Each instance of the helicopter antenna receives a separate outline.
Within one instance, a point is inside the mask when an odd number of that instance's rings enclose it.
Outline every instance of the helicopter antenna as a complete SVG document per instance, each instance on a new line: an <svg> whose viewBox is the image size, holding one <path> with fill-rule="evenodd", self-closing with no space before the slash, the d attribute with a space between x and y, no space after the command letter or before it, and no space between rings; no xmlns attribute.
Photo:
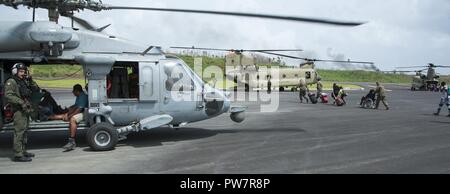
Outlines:
<svg viewBox="0 0 450 194"><path fill-rule="evenodd" d="M35 19L36 9L34 6L33 9L32 21L35 22Z"/></svg>
<svg viewBox="0 0 450 194"><path fill-rule="evenodd" d="M32 21L35 22L36 9L34 5L33 7L33 12Z"/></svg>

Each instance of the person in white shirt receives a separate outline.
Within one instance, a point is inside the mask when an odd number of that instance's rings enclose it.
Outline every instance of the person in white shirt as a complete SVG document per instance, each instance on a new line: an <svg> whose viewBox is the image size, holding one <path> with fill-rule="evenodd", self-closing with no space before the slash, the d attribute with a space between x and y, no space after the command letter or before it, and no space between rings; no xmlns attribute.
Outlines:
<svg viewBox="0 0 450 194"><path fill-rule="evenodd" d="M442 95L441 100L439 106L439 107L436 113L433 114L437 116L440 114L440 113L443 106L446 105L448 107L448 111L449 111L448 117L450 117L450 93L449 88L444 81L443 83L442 81L441 86L443 89L442 91L441 89Z"/></svg>

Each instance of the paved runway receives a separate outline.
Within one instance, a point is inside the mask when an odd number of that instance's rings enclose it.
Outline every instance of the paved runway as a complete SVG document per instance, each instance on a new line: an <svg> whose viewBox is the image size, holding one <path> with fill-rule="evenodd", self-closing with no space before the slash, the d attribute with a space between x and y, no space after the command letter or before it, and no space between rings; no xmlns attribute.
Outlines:
<svg viewBox="0 0 450 194"><path fill-rule="evenodd" d="M432 115L439 101L439 94L428 92L410 92L407 87L391 85L386 87L393 92L388 92L388 100L391 105L391 110L365 110L358 107L359 100L366 91L351 91L347 106L342 107L320 104L316 105L300 104L296 93L280 93L281 102L279 111L274 113L257 113L259 104L255 102L245 103L249 108L246 121L240 124L231 123L228 115L223 115L217 118L190 125L177 131L172 129L163 128L130 135L128 140L121 142L113 152L91 152L87 146L83 131L78 138L81 147L72 152L63 153L61 147L66 141L66 132L35 132L30 135L30 151L38 155L32 163L21 164L10 162L12 139L12 133L0 134L0 173L254 173L258 174L263 173L450 173L450 118L443 116L437 117Z"/></svg>

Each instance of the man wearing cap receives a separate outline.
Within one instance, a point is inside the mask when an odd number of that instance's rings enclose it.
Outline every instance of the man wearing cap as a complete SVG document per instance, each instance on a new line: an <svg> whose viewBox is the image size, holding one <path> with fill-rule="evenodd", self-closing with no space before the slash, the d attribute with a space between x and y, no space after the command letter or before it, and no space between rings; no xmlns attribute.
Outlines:
<svg viewBox="0 0 450 194"><path fill-rule="evenodd" d="M75 104L69 108L69 112L65 114L51 116L50 119L53 120L59 120L68 121L70 122L69 127L69 131L70 137L69 135L68 143L62 148L66 151L70 151L75 149L76 145L75 139L78 125L80 122L84 120L84 110L89 107L88 106L88 98L87 94L83 91L83 89L81 85L78 84L73 87L73 91L72 92L76 98Z"/></svg>

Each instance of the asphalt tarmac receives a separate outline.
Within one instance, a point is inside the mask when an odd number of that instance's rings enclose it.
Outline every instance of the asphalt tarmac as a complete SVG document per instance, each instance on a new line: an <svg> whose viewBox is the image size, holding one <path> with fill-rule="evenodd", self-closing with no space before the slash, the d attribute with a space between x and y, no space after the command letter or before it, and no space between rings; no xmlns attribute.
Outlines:
<svg viewBox="0 0 450 194"><path fill-rule="evenodd" d="M278 112L264 113L259 111L260 103L256 102L239 103L249 107L246 120L239 124L233 123L226 114L210 120L192 124L178 130L162 128L129 135L128 139L119 143L115 150L107 152L91 152L85 140L85 132L81 131L78 136L78 149L64 154L61 148L67 141L67 131L33 132L29 135L29 151L37 154L32 163L15 163L10 160L13 136L11 132L0 133L0 173L188 173L248 173L252 174L279 173L326 173L441 173L450 173L450 118L446 116L448 110L443 110L443 116L437 117L432 115L438 105L440 97L439 93L427 92L411 92L406 86L388 85L388 99L392 110L386 111L382 105L380 110L359 109L359 100L367 91L350 91L346 106L338 107L328 104L299 104L298 93L286 92L280 93L280 104ZM57 100L64 100L68 106L73 99L68 91L55 91L64 94Z"/></svg>

